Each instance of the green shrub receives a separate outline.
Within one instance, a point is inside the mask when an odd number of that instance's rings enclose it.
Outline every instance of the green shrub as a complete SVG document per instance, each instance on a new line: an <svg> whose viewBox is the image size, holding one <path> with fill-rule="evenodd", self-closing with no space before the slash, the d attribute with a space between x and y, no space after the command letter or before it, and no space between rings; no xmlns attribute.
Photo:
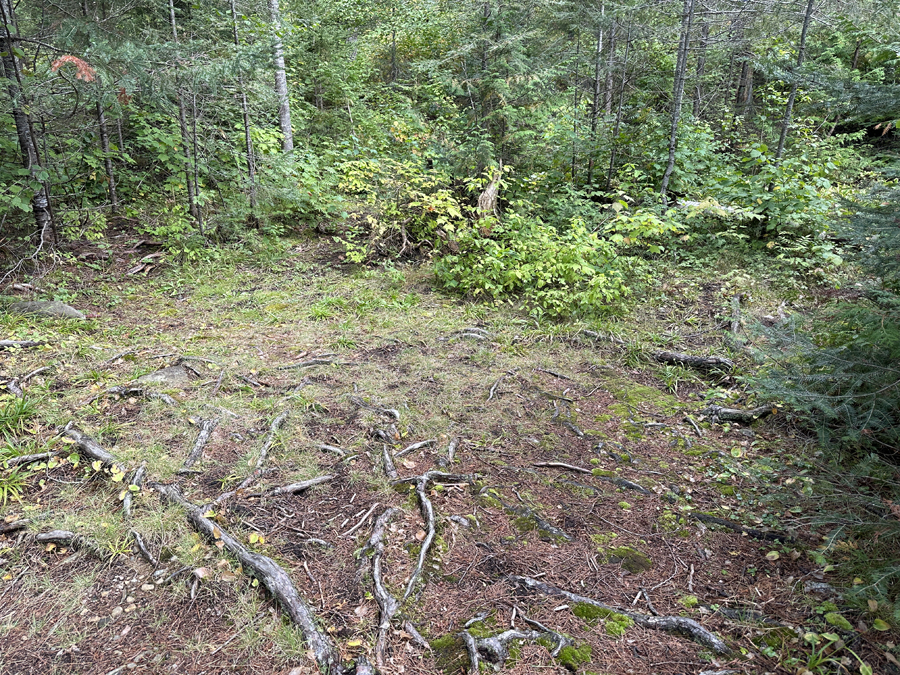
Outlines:
<svg viewBox="0 0 900 675"><path fill-rule="evenodd" d="M494 222L492 228L469 229L461 233L458 242L460 253L443 257L436 263L435 270L440 281L446 288L472 298L498 301L518 299L535 315L563 316L570 315L593 315L624 295L627 291L613 244L588 231L582 221L575 219L565 231L560 232L536 218L525 218L510 212L501 224Z"/></svg>

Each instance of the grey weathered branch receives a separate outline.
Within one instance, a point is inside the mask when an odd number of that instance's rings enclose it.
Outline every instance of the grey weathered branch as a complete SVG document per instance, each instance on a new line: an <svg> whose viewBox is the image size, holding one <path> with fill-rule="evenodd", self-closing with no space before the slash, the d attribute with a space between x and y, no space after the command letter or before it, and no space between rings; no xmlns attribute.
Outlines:
<svg viewBox="0 0 900 675"><path fill-rule="evenodd" d="M431 446L437 442L437 439L430 439L412 444L403 449L395 453L393 457L395 459L402 457L409 453L422 448Z"/></svg>
<svg viewBox="0 0 900 675"><path fill-rule="evenodd" d="M123 514L127 517L131 517L131 509L133 497L133 491L130 487L134 486L139 489L142 486L145 474L146 464L142 463L140 467L135 472L126 491L123 500Z"/></svg>
<svg viewBox="0 0 900 675"><path fill-rule="evenodd" d="M77 429L73 428L67 428L62 435L72 440L77 449L92 460L99 461L106 467L115 463L115 457L108 452L93 439Z"/></svg>
<svg viewBox="0 0 900 675"><path fill-rule="evenodd" d="M26 455L15 456L2 461L5 466L11 467L13 466L30 464L36 462L49 459L60 454L60 450L41 453Z"/></svg>
<svg viewBox="0 0 900 675"><path fill-rule="evenodd" d="M730 651L726 644L719 638L692 619L676 616L649 616L628 611L610 606L588 597L577 595L529 577L521 576L510 576L508 580L520 587L530 591L553 597L562 597L573 602L590 605L608 611L627 616L637 624L645 628L667 632L687 637L711 649L718 654L724 654Z"/></svg>
<svg viewBox="0 0 900 675"><path fill-rule="evenodd" d="M387 525L392 518L401 512L398 508L388 508L376 521L371 535L367 544L366 551L373 550L372 565L372 574L375 598L380 610L380 616L375 651L376 664L380 667L384 666L387 637L391 627L392 619L400 607L400 603L387 590L384 584L382 569L382 559L384 551L383 537Z"/></svg>
<svg viewBox="0 0 900 675"><path fill-rule="evenodd" d="M738 533L745 534L750 537L762 540L771 541L777 541L783 543L793 543L796 541L793 537L775 532L758 530L744 526L729 520L706 514L701 513L691 512L688 516L705 523L719 525Z"/></svg>
<svg viewBox="0 0 900 675"><path fill-rule="evenodd" d="M272 488L254 496L263 496L268 497L286 494L295 494L306 490L312 487L332 480L334 476L328 475L323 475L304 481L294 483L284 486Z"/></svg>
<svg viewBox="0 0 900 675"><path fill-rule="evenodd" d="M734 409L716 405L711 405L700 413L710 418L713 422L728 421L750 424L760 419L764 418L777 412L777 408L773 405L765 405L749 410Z"/></svg>
<svg viewBox="0 0 900 675"><path fill-rule="evenodd" d="M0 350L3 350L13 348L29 348L47 344L48 343L43 341L19 340L0 340Z"/></svg>

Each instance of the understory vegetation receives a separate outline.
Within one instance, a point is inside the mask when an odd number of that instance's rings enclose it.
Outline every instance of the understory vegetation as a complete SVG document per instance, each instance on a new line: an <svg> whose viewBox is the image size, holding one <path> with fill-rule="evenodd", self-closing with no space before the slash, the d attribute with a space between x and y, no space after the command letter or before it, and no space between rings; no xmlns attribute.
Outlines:
<svg viewBox="0 0 900 675"><path fill-rule="evenodd" d="M414 0L190 3L2 1L0 125L0 383L0 641L0 672L276 672L479 672L485 662L514 673L549 667L581 673L653 672L900 673L900 36L895 6L865 1L618 3Z"/></svg>

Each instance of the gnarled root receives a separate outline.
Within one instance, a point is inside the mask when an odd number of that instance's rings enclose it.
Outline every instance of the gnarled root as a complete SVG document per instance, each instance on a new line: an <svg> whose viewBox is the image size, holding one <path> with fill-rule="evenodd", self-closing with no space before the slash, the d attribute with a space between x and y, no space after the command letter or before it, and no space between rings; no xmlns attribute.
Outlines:
<svg viewBox="0 0 900 675"><path fill-rule="evenodd" d="M688 638L711 649L718 654L724 654L730 651L726 644L722 640L693 620L688 618L675 616L650 616L635 613L613 607L590 598L565 591L556 587L525 576L509 576L509 581L518 586L530 591L550 596L563 597L571 601L591 605L612 612L626 616L642 627L677 634Z"/></svg>
<svg viewBox="0 0 900 675"><path fill-rule="evenodd" d="M244 569L252 572L266 587L299 628L321 671L327 673L338 673L343 672L337 648L328 636L318 630L314 614L297 590L287 573L276 563L266 556L249 551L236 539L204 515L206 507L192 504L183 497L176 486L153 483L152 487L169 501L188 509L187 519L194 529L212 541L222 541L224 547L238 559Z"/></svg>

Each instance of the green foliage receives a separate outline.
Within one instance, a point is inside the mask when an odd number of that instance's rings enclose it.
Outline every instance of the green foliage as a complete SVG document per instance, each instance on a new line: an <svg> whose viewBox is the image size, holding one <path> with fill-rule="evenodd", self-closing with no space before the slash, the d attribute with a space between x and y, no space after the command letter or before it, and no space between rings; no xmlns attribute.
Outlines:
<svg viewBox="0 0 900 675"><path fill-rule="evenodd" d="M7 438L13 437L23 432L28 421L35 415L36 411L35 403L32 398L24 397L20 398L14 397L10 397L0 405L0 436Z"/></svg>
<svg viewBox="0 0 900 675"><path fill-rule="evenodd" d="M513 212L505 215L502 222L464 230L457 240L460 252L442 257L435 267L438 278L446 288L469 297L500 301L519 299L533 314L556 317L568 315L595 316L627 292L623 271L611 243L588 231L582 222L574 221L562 233L537 218L524 218Z"/></svg>

